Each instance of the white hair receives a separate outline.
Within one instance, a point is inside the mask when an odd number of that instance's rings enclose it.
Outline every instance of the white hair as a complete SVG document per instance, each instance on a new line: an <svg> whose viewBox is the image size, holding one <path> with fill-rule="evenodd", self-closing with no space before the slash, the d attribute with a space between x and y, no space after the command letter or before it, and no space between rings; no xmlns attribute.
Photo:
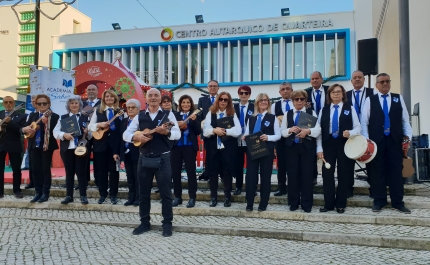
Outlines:
<svg viewBox="0 0 430 265"><path fill-rule="evenodd" d="M159 90L155 88L150 88L147 92L147 96L150 92L155 91L156 91L159 96L161 96L161 94Z"/></svg>
<svg viewBox="0 0 430 265"><path fill-rule="evenodd" d="M80 96L76 95L72 95L74 96L69 97L66 102L66 107L65 105L67 112L68 112L72 111L70 110L70 106L71 102L76 101L79 103L79 111L81 111L83 107L83 103Z"/></svg>
<svg viewBox="0 0 430 265"><path fill-rule="evenodd" d="M133 99L129 99L126 103L126 106L129 106L131 104L135 104L135 105L140 111L141 105L139 101L139 100L132 98Z"/></svg>

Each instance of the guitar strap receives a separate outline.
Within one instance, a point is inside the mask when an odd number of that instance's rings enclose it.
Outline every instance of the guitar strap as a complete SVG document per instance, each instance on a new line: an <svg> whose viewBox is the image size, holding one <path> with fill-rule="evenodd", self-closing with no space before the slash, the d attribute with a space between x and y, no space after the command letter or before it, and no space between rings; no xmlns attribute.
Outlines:
<svg viewBox="0 0 430 265"><path fill-rule="evenodd" d="M43 149L45 151L47 151L49 146L50 131L50 127L51 115L49 115L48 118L48 120L45 126L44 142Z"/></svg>

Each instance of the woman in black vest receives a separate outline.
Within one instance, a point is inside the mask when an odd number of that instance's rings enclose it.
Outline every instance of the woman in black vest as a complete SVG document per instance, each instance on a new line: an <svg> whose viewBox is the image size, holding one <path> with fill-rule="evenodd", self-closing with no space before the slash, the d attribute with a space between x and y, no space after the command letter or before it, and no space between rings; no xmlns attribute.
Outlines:
<svg viewBox="0 0 430 265"><path fill-rule="evenodd" d="M310 115L317 117L316 113L311 109L306 109L307 92L303 90L297 90L292 93L291 97L293 101L294 108L285 113L281 127L282 136L286 138L286 154L287 158L286 162L288 179L288 200L290 207L290 211L294 211L298 209L299 203L305 212L311 212L313 201L313 187L314 169L316 162L316 139L322 130L317 123L314 128L306 129L300 129L297 125L301 113L305 112Z"/></svg>
<svg viewBox="0 0 430 265"><path fill-rule="evenodd" d="M281 137L280 127L276 116L270 113L270 99L266 93L260 93L255 100L255 115L250 116L243 139L250 134L261 132L260 140L265 141L269 152L269 155L252 160L248 148L247 157L246 190L247 211L252 211L256 189L258 182L258 174L260 171L260 193L261 198L258 211L265 211L267 207L270 195L271 187L271 179L273 164L275 142L279 140Z"/></svg>
<svg viewBox="0 0 430 265"><path fill-rule="evenodd" d="M318 123L321 128L321 134L317 139L317 152L318 158L323 159L332 166L328 169L323 165L322 171L324 198L325 203L323 208L320 209L320 212L325 212L333 210L336 208L338 213L343 213L346 206L348 189L349 185L348 180L351 179L354 172L355 161L346 156L344 150L344 145L349 137L359 134L361 129L357 114L354 108L349 104L345 104L347 101L346 92L343 86L339 84L333 84L327 91L327 105L324 107L319 115ZM335 192L334 170L337 162L337 166L338 186Z"/></svg>
<svg viewBox="0 0 430 265"><path fill-rule="evenodd" d="M206 159L211 161L209 170L210 174L210 180L211 200L210 207L215 207L217 203L218 175L220 174L224 184L224 190L225 198L224 207L231 207L232 176L234 172L235 164L235 156L237 153L237 138L241 133L241 128L240 123L236 116L232 101L231 95L226 92L221 92L217 97L206 116L203 132L205 138L206 154ZM232 117L234 125L229 129L225 129L217 126L217 120L226 117Z"/></svg>
<svg viewBox="0 0 430 265"><path fill-rule="evenodd" d="M88 200L86 194L87 180L85 171L89 152L84 155L80 156L75 155L75 150L80 140L82 140L85 135L86 139L88 131L87 126L89 122L87 115L82 115L80 112L82 109L83 104L79 96L75 96L69 98L66 102L66 109L69 114L62 115L60 120L57 123L53 131L54 137L58 140L60 140L60 154L64 164L66 173L66 197L60 204L67 204L74 201L73 195L74 189L74 177L76 173L78 180L81 204L88 204ZM79 126L80 135L76 135L68 133L65 133L61 125L61 120L68 118L74 116Z"/></svg>
<svg viewBox="0 0 430 265"><path fill-rule="evenodd" d="M171 151L171 156L172 176L174 187L174 192L175 198L172 204L173 207L177 206L182 203L182 190L181 179L182 161L184 161L188 179L188 187L189 201L187 205L187 209L195 206L197 186L196 171L196 157L198 149L198 136L201 132L201 127L200 122L196 115L193 113L195 109L192 98L188 95L180 96L178 108L179 112L174 113L178 122L178 125L181 130L181 137L179 141L175 141L175 144ZM188 122L183 121L189 117Z"/></svg>
<svg viewBox="0 0 430 265"><path fill-rule="evenodd" d="M116 161L119 160L121 137L120 127L123 116L121 115L108 125L108 121L114 117L119 111L119 101L118 97L114 91L109 89L103 92L100 107L93 115L90 122L89 129L90 131L95 132L99 129L104 128L108 128L108 129L100 140L94 139L93 148L95 163L99 168L94 170L98 173L100 199L97 203L101 204L105 201L108 195L107 189L109 181L109 193L112 204L117 204L119 200L117 198L119 178L119 173L116 169Z"/></svg>
<svg viewBox="0 0 430 265"><path fill-rule="evenodd" d="M28 139L28 146L32 160L31 164L36 194L35 195L31 202L46 202L49 198L52 178L51 173L51 169L52 157L54 150L58 149L58 145L53 135L53 130L59 118L59 115L52 112L48 116L48 111L51 105L50 98L44 94L40 94L35 97L35 102L38 111L30 114L27 121L22 130L25 133L34 133L34 137ZM41 127L36 131L30 128L31 122L35 122L41 118L43 119L37 124Z"/></svg>

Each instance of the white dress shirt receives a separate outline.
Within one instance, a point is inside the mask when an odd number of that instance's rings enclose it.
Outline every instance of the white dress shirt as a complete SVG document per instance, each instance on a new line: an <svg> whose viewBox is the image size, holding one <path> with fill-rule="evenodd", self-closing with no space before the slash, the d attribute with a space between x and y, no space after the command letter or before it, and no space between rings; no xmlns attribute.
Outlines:
<svg viewBox="0 0 430 265"><path fill-rule="evenodd" d="M65 132L61 131L61 115L60 118L57 123L54 129L53 130L53 135L55 139L63 141L65 140L64 137ZM68 149L74 149L77 147L74 142L74 140L70 140ZM76 118L79 125L79 119L78 115L76 115ZM69 113L69 117L73 116L74 114L70 112ZM76 114L78 114L81 115L80 112ZM81 130L81 134L83 133ZM82 129L80 128L79 128L80 130Z"/></svg>
<svg viewBox="0 0 430 265"><path fill-rule="evenodd" d="M289 131L287 117L287 113L285 113L282 121L281 128L281 132L282 136L286 138L290 136L291 134ZM319 136L321 132L321 128L319 124L317 122L314 128L310 128L311 133L309 136L315 138ZM293 119L294 121L297 115L296 111L298 111L294 108L293 107L294 112L293 117ZM316 112L314 111L312 111L312 115L315 117L317 117ZM306 112L306 107L303 107L300 111L305 112Z"/></svg>
<svg viewBox="0 0 430 265"><path fill-rule="evenodd" d="M88 127L90 131L97 131L97 115L92 115L90 122L90 125ZM106 106L104 110L107 120L109 120L109 113L108 109L111 107ZM112 106L113 112L115 111ZM96 110L94 111L98 111L100 110ZM114 117L115 115L115 113L114 113Z"/></svg>
<svg viewBox="0 0 430 265"><path fill-rule="evenodd" d="M248 102L245 105L241 105L243 104L239 103L239 116L240 118L240 114L241 108L242 106L246 106L243 108L244 118L244 129L246 129L247 124L246 119L246 115L247 117L249 102ZM245 141L241 139L243 134L242 134L237 138L238 142L238 146L246 146L246 142ZM255 110L248 110L250 111L253 113L254 111ZM240 124L240 119L239 122ZM251 113L250 115L252 115Z"/></svg>
<svg viewBox="0 0 430 265"><path fill-rule="evenodd" d="M275 121L273 125L271 124L267 125L270 126L274 126L274 135L267 135L268 137L268 141L276 142L277 141L281 138L281 132L280 127L278 121L278 120L275 116ZM248 121L244 135L245 136L249 135L250 134L249 129L249 123ZM264 118L267 112L268 111L266 111L262 113L262 115L261 120L263 121ZM261 126L261 127L265 126L262 122Z"/></svg>
<svg viewBox="0 0 430 265"><path fill-rule="evenodd" d="M325 104L326 98L325 91L323 86L322 84L318 90L321 91L320 94L321 98L320 99L320 104L321 108L320 111L321 111ZM314 108L315 110L316 108L316 95L317 97L316 89L314 88L312 88L312 95L311 97Z"/></svg>
<svg viewBox="0 0 430 265"><path fill-rule="evenodd" d="M279 101L281 101L281 108L283 113L285 114L287 100L285 99L280 99ZM275 108L275 106L278 101L271 105L271 113L275 115L276 115ZM293 101L291 99L287 99L290 101L288 103L290 107L290 109L294 109Z"/></svg>
<svg viewBox="0 0 430 265"><path fill-rule="evenodd" d="M96 105L99 100L97 97L96 99L92 100L88 99L87 101L88 105L94 107ZM91 101L93 104L90 104Z"/></svg>
<svg viewBox="0 0 430 265"><path fill-rule="evenodd" d="M401 104L403 110L402 111L402 123L403 135L408 136L410 141L411 139L412 141L412 130L411 126L409 122L409 116L408 111L404 102L403 98L400 94L399 96L399 100ZM371 112L370 105L370 100L368 97L365 102L365 106L364 106L362 114L361 127L362 127L361 134L368 139L369 139L368 127ZM390 112L392 98L391 100L391 92L388 92L387 101L388 108L388 112ZM383 106L384 98L382 97L383 93L377 92L382 110L383 110Z"/></svg>
<svg viewBox="0 0 430 265"><path fill-rule="evenodd" d="M157 111L153 113L149 111L149 108L147 108L144 114L140 113L140 114L135 116L130 124L124 132L123 135L123 140L126 142L132 142L132 140L134 133L135 132L139 130L139 115L148 115L148 112L151 119L152 120L154 120L158 114L158 113L163 110L159 107ZM170 140L179 140L181 137L181 133L176 119L173 113L173 112L170 111L168 117L169 121L174 123L174 126L171 128L170 133L171 133L170 137L167 138Z"/></svg>
<svg viewBox="0 0 430 265"><path fill-rule="evenodd" d="M233 115L234 127L225 130L227 136L231 136L235 138L239 137L241 134L241 125L239 119L238 119L236 114ZM215 135L214 134L213 130L216 129L212 127L211 123L212 113L209 111L206 116L203 130L203 134L205 137L209 137L213 135ZM220 117L220 113L224 113L223 117L227 117L225 109L223 112L218 111L216 114L217 119L221 118ZM217 149L220 149L219 145Z"/></svg>
<svg viewBox="0 0 430 265"><path fill-rule="evenodd" d="M350 130L349 129L350 137L357 135L359 135L361 130L361 125L359 121L358 116L354 108L355 107L351 107L351 112L353 124L353 128L354 129ZM334 112L335 110L333 102L330 106L330 117L329 130L329 134L332 134L332 123ZM317 138L317 153L319 152L323 152L322 143L322 132ZM342 111L343 105L343 101L336 105L338 105L338 124L340 127L339 119ZM321 121L322 111L320 111L317 123L321 126ZM343 137L343 132L339 132L339 136L337 137Z"/></svg>
<svg viewBox="0 0 430 265"><path fill-rule="evenodd" d="M358 114L359 118L361 118L361 115L363 112L364 107L366 98L366 88L364 86L359 89L361 92L359 93L360 99L360 101L358 105L360 108L360 114ZM355 95L355 91L358 91L353 88L352 91L352 103L354 108L355 108L356 102ZM377 89L373 89L373 91L374 95L378 93Z"/></svg>

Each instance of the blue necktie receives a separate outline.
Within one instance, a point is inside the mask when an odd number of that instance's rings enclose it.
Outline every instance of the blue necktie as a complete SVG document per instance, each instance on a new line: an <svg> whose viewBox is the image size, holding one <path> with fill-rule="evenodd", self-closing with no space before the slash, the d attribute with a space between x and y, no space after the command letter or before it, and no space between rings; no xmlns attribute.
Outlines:
<svg viewBox="0 0 430 265"><path fill-rule="evenodd" d="M284 101L286 104L285 108L285 112L289 111L290 110L289 101L291 100L284 100Z"/></svg>
<svg viewBox="0 0 430 265"><path fill-rule="evenodd" d="M244 109L246 106L241 106L240 115L240 122L242 129L242 133L244 133L244 122L245 118Z"/></svg>
<svg viewBox="0 0 430 265"><path fill-rule="evenodd" d="M111 108L109 108L108 119L111 120L114 116L113 109ZM112 131L115 130L115 125L113 121L110 125L110 128Z"/></svg>
<svg viewBox="0 0 430 265"><path fill-rule="evenodd" d="M335 138L337 138L339 134L338 116L338 105L335 105L333 106L335 109L332 120L332 136Z"/></svg>
<svg viewBox="0 0 430 265"><path fill-rule="evenodd" d="M390 119L389 115L387 98L388 94L384 95L382 95L383 99L384 99L383 104L383 110L385 118L384 119L384 133L386 136L390 135Z"/></svg>
<svg viewBox="0 0 430 265"><path fill-rule="evenodd" d="M258 114L257 116L257 120L254 128L253 133L256 133L260 131L261 129L262 118L262 114Z"/></svg>
<svg viewBox="0 0 430 265"><path fill-rule="evenodd" d="M41 142L41 127L40 129L36 131L36 147L39 147ZM43 115L41 112L39 115L39 117L40 119Z"/></svg>
<svg viewBox="0 0 430 265"><path fill-rule="evenodd" d="M321 108L321 96L320 92L322 91L318 90L315 90L316 94L317 93L315 101L316 101L316 110L315 110L317 115L318 115Z"/></svg>
<svg viewBox="0 0 430 265"><path fill-rule="evenodd" d="M184 145L187 145L188 141L188 139L187 139L189 134L189 130L187 125L187 129L184 131L183 135L184 133ZM187 114L183 114L183 120L186 120L188 115Z"/></svg>
<svg viewBox="0 0 430 265"><path fill-rule="evenodd" d="M360 114L360 105L359 107L360 101L360 93L361 91L359 90L357 91L355 91L355 109L357 113L358 117Z"/></svg>
<svg viewBox="0 0 430 265"><path fill-rule="evenodd" d="M301 111L296 111L297 114L294 122L294 125L297 126L299 120L300 114ZM298 143L300 140L301 139L297 136L295 136L294 141L296 143Z"/></svg>
<svg viewBox="0 0 430 265"><path fill-rule="evenodd" d="M91 101L89 102L89 103L92 108L94 103L95 102Z"/></svg>
<svg viewBox="0 0 430 265"><path fill-rule="evenodd" d="M213 95L211 98L211 105L213 105L215 98Z"/></svg>
<svg viewBox="0 0 430 265"><path fill-rule="evenodd" d="M218 146L221 146L221 139L222 138L218 137ZM224 114L225 113L220 113L219 116L219 118L223 118Z"/></svg>
<svg viewBox="0 0 430 265"><path fill-rule="evenodd" d="M9 116L9 112L5 112L6 117L8 114Z"/></svg>
<svg viewBox="0 0 430 265"><path fill-rule="evenodd" d="M129 146L129 142L125 142L125 147L127 150ZM129 119L128 122L127 127L131 124L132 120L133 119Z"/></svg>

